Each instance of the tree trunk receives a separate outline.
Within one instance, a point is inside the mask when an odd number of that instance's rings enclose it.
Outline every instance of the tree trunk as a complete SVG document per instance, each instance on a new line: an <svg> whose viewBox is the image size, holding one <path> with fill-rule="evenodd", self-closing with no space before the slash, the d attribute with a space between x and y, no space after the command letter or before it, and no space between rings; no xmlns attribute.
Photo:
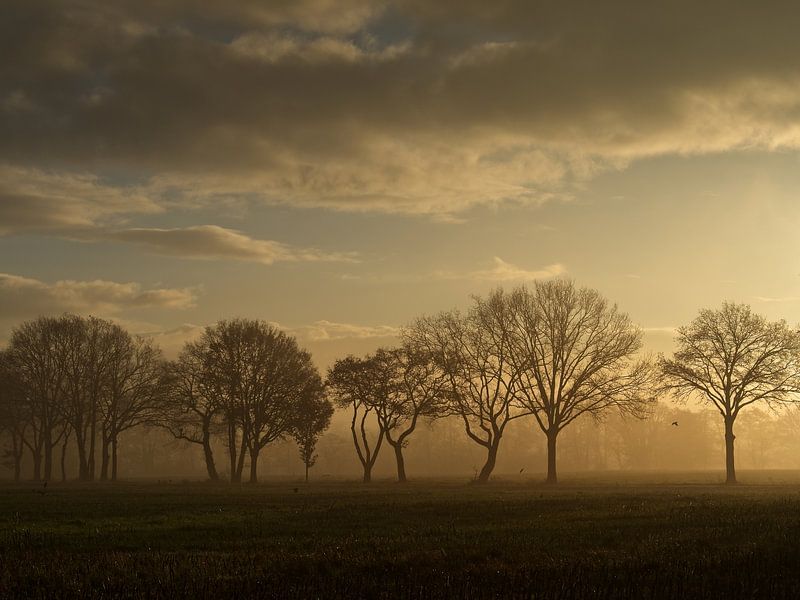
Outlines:
<svg viewBox="0 0 800 600"><path fill-rule="evenodd" d="M111 481L116 483L118 475L118 441L116 433L112 435L111 448Z"/></svg>
<svg viewBox="0 0 800 600"><path fill-rule="evenodd" d="M546 432L547 442L547 473L546 484L557 484L557 469L556 471L557 447L556 445L558 432L557 430L551 430Z"/></svg>
<svg viewBox="0 0 800 600"><path fill-rule="evenodd" d="M725 417L725 435L726 457L726 484L736 484L736 478L734 456L734 444L735 436L733 432L734 418L730 417Z"/></svg>
<svg viewBox="0 0 800 600"><path fill-rule="evenodd" d="M19 482L21 478L21 470L23 454L24 449L21 444L18 447L16 443L14 445L14 481Z"/></svg>
<svg viewBox="0 0 800 600"><path fill-rule="evenodd" d="M45 481L49 481L52 477L53 455L53 449L52 438L49 434L45 439L44 452L44 471L43 476Z"/></svg>
<svg viewBox="0 0 800 600"><path fill-rule="evenodd" d="M90 481L94 481L96 473L95 459L96 425L97 421L96 408L93 407L91 415L91 423L89 437L89 445L87 467L87 479Z"/></svg>
<svg viewBox="0 0 800 600"><path fill-rule="evenodd" d="M32 449L31 452L33 463L33 481L37 482L41 481L42 455L41 448L37 447L36 451Z"/></svg>
<svg viewBox="0 0 800 600"><path fill-rule="evenodd" d="M402 450L402 443L398 442L394 447L395 454L397 466L397 478L399 483L405 483L407 480L405 468L404 458Z"/></svg>
<svg viewBox="0 0 800 600"><path fill-rule="evenodd" d="M66 482L67 477L66 476L66 455L68 443L68 438L66 435L61 449L60 467L61 469L61 478L62 482Z"/></svg>
<svg viewBox="0 0 800 600"><path fill-rule="evenodd" d="M14 464L14 481L19 483L21 476L21 468L24 449L24 444L18 436L16 432L12 432L12 441Z"/></svg>
<svg viewBox="0 0 800 600"><path fill-rule="evenodd" d="M250 451L250 483L257 483L258 481L257 469L258 457L259 453L258 449L254 449Z"/></svg>
<svg viewBox="0 0 800 600"><path fill-rule="evenodd" d="M205 462L209 478L212 481L217 481L220 479L216 469L210 437L210 432L207 426L204 426L203 433L203 443L202 441Z"/></svg>
<svg viewBox="0 0 800 600"><path fill-rule="evenodd" d="M488 448L486 461L479 474L476 481L479 483L487 483L495 467L499 445L499 438L495 438Z"/></svg>
<svg viewBox="0 0 800 600"><path fill-rule="evenodd" d="M228 422L228 449L230 465L230 483L236 483L240 482L240 477L237 479L237 444L236 439L237 435L236 426L229 417Z"/></svg>
<svg viewBox="0 0 800 600"><path fill-rule="evenodd" d="M101 470L100 479L103 481L107 481L109 474L109 464L110 460L109 451L110 441L105 430L102 433L101 456Z"/></svg>
<svg viewBox="0 0 800 600"><path fill-rule="evenodd" d="M236 482L240 484L242 480L242 476L244 469L245 460L246 452L246 441L245 435L243 430L242 437L242 442L239 449L239 453L237 465L237 471Z"/></svg>
<svg viewBox="0 0 800 600"><path fill-rule="evenodd" d="M368 463L364 464L363 483L370 483L371 481L371 475L372 465Z"/></svg>
<svg viewBox="0 0 800 600"><path fill-rule="evenodd" d="M309 481L309 466L308 462L304 461L305 467L305 483L308 483Z"/></svg>
<svg viewBox="0 0 800 600"><path fill-rule="evenodd" d="M85 441L83 435L79 429L75 429L75 434L76 446L78 453L78 461L79 469L78 478L82 481L88 480L88 465L86 455Z"/></svg>

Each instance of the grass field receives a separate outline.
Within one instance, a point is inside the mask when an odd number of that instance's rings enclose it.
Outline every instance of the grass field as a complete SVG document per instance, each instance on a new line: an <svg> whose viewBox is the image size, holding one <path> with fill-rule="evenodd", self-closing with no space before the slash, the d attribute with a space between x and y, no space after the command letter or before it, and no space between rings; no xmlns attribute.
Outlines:
<svg viewBox="0 0 800 600"><path fill-rule="evenodd" d="M233 487L193 483L123 483L113 486L50 485L46 492L32 484L0 487L0 598L185 597L311 597L330 598L387 597L680 598L800 597L800 480L796 475L764 474L734 488L711 484L718 476L677 474L623 479L573 478L554 488L520 480L477 486L458 481L423 481L400 485L384 481L367 486L356 483L297 484L289 482Z"/></svg>

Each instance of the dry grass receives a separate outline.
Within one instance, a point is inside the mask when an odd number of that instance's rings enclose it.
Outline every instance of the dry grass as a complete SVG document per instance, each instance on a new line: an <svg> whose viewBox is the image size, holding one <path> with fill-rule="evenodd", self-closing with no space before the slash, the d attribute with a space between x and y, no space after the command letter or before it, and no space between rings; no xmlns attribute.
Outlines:
<svg viewBox="0 0 800 600"><path fill-rule="evenodd" d="M0 597L130 598L197 597L510 597L557 598L800 597L800 484L743 485L732 488L708 484L703 478L691 484L658 483L653 476L616 482L608 478L574 480L554 489L533 483L507 482L479 486L450 481L417 482L402 486L384 481L368 486L355 483L312 484L276 483L232 488L202 484L120 484L116 486L51 486L47 493L32 485L0 487Z"/></svg>

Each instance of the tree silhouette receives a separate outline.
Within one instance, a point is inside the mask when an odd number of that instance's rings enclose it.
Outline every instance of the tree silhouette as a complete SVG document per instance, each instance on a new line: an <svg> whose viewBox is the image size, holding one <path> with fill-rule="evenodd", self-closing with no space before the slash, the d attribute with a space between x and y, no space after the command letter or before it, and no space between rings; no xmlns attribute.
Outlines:
<svg viewBox="0 0 800 600"><path fill-rule="evenodd" d="M116 481L118 473L118 450L120 434L139 425L156 423L168 393L166 365L160 350L149 341L138 337L134 337L115 325L114 329L113 356L108 375L107 392L101 396L100 411L103 421L101 478Z"/></svg>
<svg viewBox="0 0 800 600"><path fill-rule="evenodd" d="M371 482L372 471L386 435L385 420L380 418L379 407L388 405L390 399L395 371L391 357L384 352L379 352L364 358L350 356L337 360L329 370L326 385L338 407L350 409L352 414L350 429L355 450L363 471L363 483Z"/></svg>
<svg viewBox="0 0 800 600"><path fill-rule="evenodd" d="M488 481L495 467L501 441L507 426L513 420L528 413L517 401L518 374L511 360L512 326L510 307L501 290L489 294L488 298L473 297L473 305L465 315L457 311L444 312L432 317L421 317L405 330L404 336L415 347L425 351L447 375L449 386L450 411L461 419L465 432L469 439L486 450L486 459L475 480L482 483Z"/></svg>
<svg viewBox="0 0 800 600"><path fill-rule="evenodd" d="M201 364L211 394L219 399L226 425L232 482L240 482L246 454L250 459L250 482L257 482L257 463L260 452L266 445L291 433L298 408L307 395L318 393L323 384L309 353L299 348L295 339L263 321L235 319L221 322L207 328L198 342Z"/></svg>
<svg viewBox="0 0 800 600"><path fill-rule="evenodd" d="M402 347L379 351L391 368L393 379L386 402L376 407L388 444L394 449L398 482L406 482L407 478L403 450L408 444L421 419L434 419L448 414L449 380L447 373L440 368L429 354L407 342Z"/></svg>
<svg viewBox="0 0 800 600"><path fill-rule="evenodd" d="M158 414L156 423L167 430L176 438L202 447L207 474L211 481L218 481L219 477L213 453L212 436L221 430L217 417L222 408L215 394L213 384L208 380L209 375L203 368L203 345L189 342L185 345L178 360L168 365L168 388Z"/></svg>
<svg viewBox="0 0 800 600"><path fill-rule="evenodd" d="M305 482L309 481L309 469L315 465L317 457L316 452L317 442L324 431L329 427L334 408L322 391L318 389L316 393L309 394L297 405L297 412L292 429L292 435L298 447L299 453L305 469Z"/></svg>
<svg viewBox="0 0 800 600"><path fill-rule="evenodd" d="M671 359L661 359L661 368L665 378L664 388L674 393L680 401L694 395L712 405L723 419L725 431L726 483L736 483L734 451L734 423L741 410L747 406L758 403L771 408L797 400L797 393L800 389L800 335L789 328L784 321L770 322L744 304L724 303L719 310L704 309L689 325L679 328L676 339L677 350Z"/></svg>
<svg viewBox="0 0 800 600"><path fill-rule="evenodd" d="M651 361L634 359L642 344L642 332L633 325L627 315L620 312L595 290L577 287L571 280L559 279L535 284L533 290L520 287L507 296L498 291L498 303L502 298L509 304L513 321L509 357L518 379L514 392L518 400L534 417L547 439L547 483L557 483L556 453L558 434L582 415L600 416L611 408L643 418L654 401L653 384L654 367Z"/></svg>
<svg viewBox="0 0 800 600"><path fill-rule="evenodd" d="M13 330L8 350L9 359L23 389L23 399L29 419L27 435L22 438L23 443L31 452L35 481L48 480L52 477L53 450L67 429L64 425L65 382L67 376L65 354L69 348L71 315L60 318L44 317L24 322Z"/></svg>
<svg viewBox="0 0 800 600"><path fill-rule="evenodd" d="M22 385L13 367L9 351L0 351L0 432L5 432L9 438L10 448L4 449L4 461L13 469L14 481L19 481L21 477L21 467L25 446L25 442L31 418L29 411L31 407L25 400Z"/></svg>

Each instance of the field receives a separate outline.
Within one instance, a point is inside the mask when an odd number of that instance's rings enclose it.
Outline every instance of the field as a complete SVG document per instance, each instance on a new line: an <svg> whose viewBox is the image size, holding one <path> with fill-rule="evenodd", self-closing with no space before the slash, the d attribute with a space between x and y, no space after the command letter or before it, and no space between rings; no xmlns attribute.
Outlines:
<svg viewBox="0 0 800 600"><path fill-rule="evenodd" d="M458 481L423 481L400 485L386 481L372 484L275 482L234 487L196 483L123 483L115 485L5 485L0 488L0 598L310 597L331 598L386 597L679 598L800 597L800 482L795 474L741 476L747 482L731 488L712 483L719 475L678 474L621 479L571 478L554 488L531 481L497 481L481 487Z"/></svg>

